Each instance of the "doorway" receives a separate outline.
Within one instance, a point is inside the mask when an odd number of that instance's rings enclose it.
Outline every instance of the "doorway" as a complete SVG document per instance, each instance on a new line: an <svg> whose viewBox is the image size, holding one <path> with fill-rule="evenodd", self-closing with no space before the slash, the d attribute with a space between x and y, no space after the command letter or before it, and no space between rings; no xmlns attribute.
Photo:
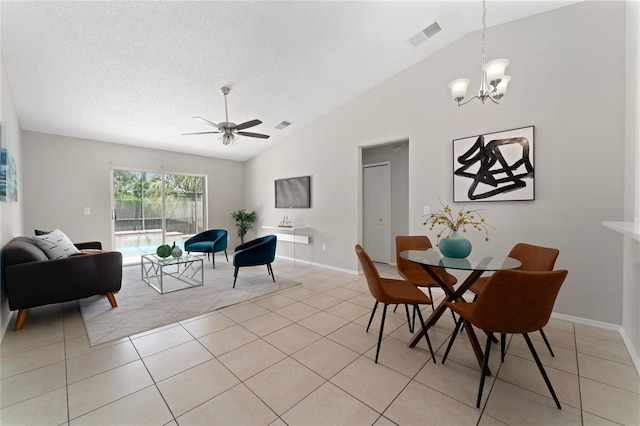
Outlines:
<svg viewBox="0 0 640 426"><path fill-rule="evenodd" d="M361 192L361 219L360 236L363 246L367 252L372 251L381 253L379 262L387 263L395 265L395 235L409 235L409 140L401 140L371 147L362 147L361 152L362 181ZM387 198L389 207L387 221L389 230L385 232L385 240L378 243L382 248L368 248L364 243L373 244L376 240L365 236L365 224L372 219L364 218L369 215L364 199L365 189L365 180L364 175L366 166L375 166L381 164L388 164L389 178L389 189ZM384 245L388 245L388 249L384 249ZM381 254L385 252L389 254Z"/></svg>
<svg viewBox="0 0 640 426"><path fill-rule="evenodd" d="M154 253L160 244L175 244L183 248L185 240L206 229L206 175L187 175L158 172L121 169L112 169L112 224L115 250L121 252L126 263L139 262L141 254Z"/></svg>

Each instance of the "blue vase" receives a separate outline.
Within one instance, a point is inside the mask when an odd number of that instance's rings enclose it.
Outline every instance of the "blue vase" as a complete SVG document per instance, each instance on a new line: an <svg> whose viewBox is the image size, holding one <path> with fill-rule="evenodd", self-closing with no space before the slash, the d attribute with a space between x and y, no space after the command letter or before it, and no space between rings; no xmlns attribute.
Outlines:
<svg viewBox="0 0 640 426"><path fill-rule="evenodd" d="M472 246L469 240L461 236L455 231L446 238L441 239L439 243L439 249L442 254L446 257L457 258L464 258L468 256L471 252Z"/></svg>

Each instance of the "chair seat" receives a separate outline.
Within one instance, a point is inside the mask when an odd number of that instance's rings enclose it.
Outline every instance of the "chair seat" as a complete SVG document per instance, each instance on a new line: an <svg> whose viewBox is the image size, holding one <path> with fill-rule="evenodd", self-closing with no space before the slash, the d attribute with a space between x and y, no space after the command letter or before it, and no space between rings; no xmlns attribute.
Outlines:
<svg viewBox="0 0 640 426"><path fill-rule="evenodd" d="M408 285L406 281L394 279L381 278L381 282L387 294L387 298L386 303L391 304L431 304L431 299L424 293L416 287L412 285Z"/></svg>
<svg viewBox="0 0 640 426"><path fill-rule="evenodd" d="M213 248L213 242L209 241L201 241L203 242L199 242L191 243L189 246L189 251L198 252L211 252Z"/></svg>

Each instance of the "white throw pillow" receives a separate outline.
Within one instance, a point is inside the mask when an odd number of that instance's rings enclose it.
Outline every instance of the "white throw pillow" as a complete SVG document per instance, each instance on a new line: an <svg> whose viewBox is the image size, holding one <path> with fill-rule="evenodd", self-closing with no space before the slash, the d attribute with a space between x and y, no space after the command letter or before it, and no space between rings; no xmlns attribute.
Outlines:
<svg viewBox="0 0 640 426"><path fill-rule="evenodd" d="M33 237L35 244L46 254L49 259L59 259L64 258L79 252L79 251L66 235L61 230L57 229L47 234Z"/></svg>

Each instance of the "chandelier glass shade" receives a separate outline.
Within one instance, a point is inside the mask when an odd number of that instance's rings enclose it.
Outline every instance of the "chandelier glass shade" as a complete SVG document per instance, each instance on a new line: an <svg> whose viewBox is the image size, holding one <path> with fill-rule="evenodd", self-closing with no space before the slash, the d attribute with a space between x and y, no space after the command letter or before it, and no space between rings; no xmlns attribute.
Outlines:
<svg viewBox="0 0 640 426"><path fill-rule="evenodd" d="M475 96L464 101L467 94L467 90L470 80L466 78L462 78L451 81L448 86L451 91L452 98L460 106L465 105L473 99L479 99L483 104L488 99L498 104L506 92L511 77L505 75L506 68L509 64L509 60L505 59L496 59L486 63L485 43L486 23L486 9L485 0L483 0L482 31L482 43L481 47L482 55L482 75L480 88Z"/></svg>

